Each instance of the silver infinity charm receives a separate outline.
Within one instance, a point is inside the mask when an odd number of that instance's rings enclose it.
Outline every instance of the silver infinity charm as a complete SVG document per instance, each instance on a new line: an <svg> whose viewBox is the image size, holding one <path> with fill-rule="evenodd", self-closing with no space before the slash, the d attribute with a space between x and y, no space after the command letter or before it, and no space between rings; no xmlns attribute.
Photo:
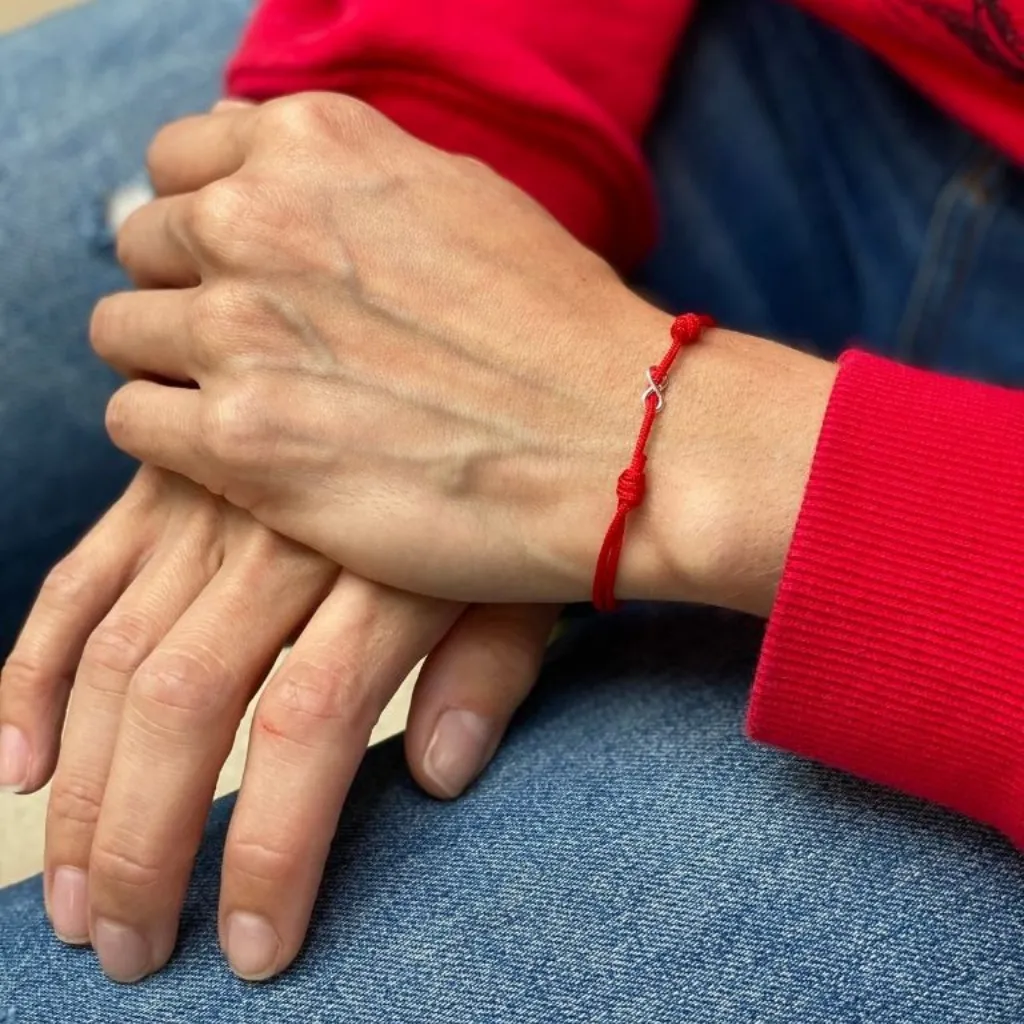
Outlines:
<svg viewBox="0 0 1024 1024"><path fill-rule="evenodd" d="M657 402L655 411L660 412L664 404L664 384L660 386L656 383L653 377L653 371L656 367L649 367L646 375L649 387L643 392L642 401L645 406L647 398L652 395L656 396Z"/></svg>

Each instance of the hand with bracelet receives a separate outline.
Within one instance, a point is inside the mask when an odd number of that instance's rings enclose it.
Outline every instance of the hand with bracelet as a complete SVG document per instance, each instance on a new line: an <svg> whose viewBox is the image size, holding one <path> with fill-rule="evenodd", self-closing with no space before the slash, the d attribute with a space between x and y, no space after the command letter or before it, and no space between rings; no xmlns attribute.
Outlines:
<svg viewBox="0 0 1024 1024"><path fill-rule="evenodd" d="M532 682L554 606L459 607L403 593L411 590L454 601L561 601L587 597L601 536L615 509L614 488L643 416L646 373L668 346L672 318L644 303L525 196L478 164L434 151L350 99L316 95L277 101L260 109L228 108L167 128L152 150L152 173L163 197L134 216L122 233L119 255L142 291L111 297L98 308L92 329L97 350L135 379L111 404L114 439L149 463L196 477L208 493L150 468L45 589L11 663L34 671L4 678L5 721L15 716L37 740L26 789L44 782L54 755L62 686L86 646L55 784L47 857L49 909L65 939L93 938L109 974L128 981L159 967L170 955L187 874L220 760L247 699L287 633L310 621L262 702L225 861L221 911L222 942L239 973L261 978L285 968L300 946L333 823L375 715L412 663L437 645L417 694L407 740L413 771L433 793L451 795L429 772L426 751L442 709L466 709L495 727L479 738L481 763ZM785 348L713 331L674 366L650 445L650 494L630 517L617 584L620 595L708 601L761 612L769 606L833 373L830 366ZM84 574L104 581L84 606L62 603L60 579ZM139 551L113 543L141 510L158 525ZM220 556L183 577L179 568L211 539ZM774 432L764 432L783 387L796 399ZM244 665L206 661L216 648L245 651ZM747 405L726 422L718 410L734 404L739 388ZM243 510L229 514L208 492L226 497ZM141 621L147 628L128 645L122 633ZM71 870L78 886L72 900L62 891ZM38 700L44 676L55 700ZM96 715L110 727L96 744ZM767 458L778 468L770 480L760 470Z"/></svg>
<svg viewBox="0 0 1024 1024"><path fill-rule="evenodd" d="M251 109L227 109L165 128L152 150L155 179L170 194L134 215L121 234L122 257L139 279L173 280L178 289L118 294L100 304L93 323L94 346L105 359L134 377L110 402L107 425L116 443L130 454L189 477L279 531L365 576L405 590L458 601L563 601L587 598L603 533L615 509L614 487L638 431L646 371L667 349L672 318L634 295L601 260L578 244L531 200L482 165L421 144L366 106L339 95L306 94ZM775 344L711 330L704 342L677 361L651 441L648 498L630 519L616 584L622 597L701 601L765 614L771 604L834 375L831 365Z"/></svg>
<svg viewBox="0 0 1024 1024"><path fill-rule="evenodd" d="M593 1019L646 1007L668 1019L805 1015L835 1024L837 1012L1016 1019L1014 935L1020 861L989 830L743 742L750 739L964 813L1024 846L1017 749L1024 724L1022 394L945 376L939 369L1020 387L1020 126L984 40L905 9L899 30L861 4L529 3L262 2L228 75L229 92L259 99L316 89L360 98L441 151L476 155L540 203L567 231L484 167L420 144L352 100L314 94L191 120L167 130L151 153L161 200L134 218L120 250L142 292L110 298L96 313L94 344L131 382L109 408L117 441L151 460L123 499L52 577L0 687L0 786L37 787L58 757L45 876L0 893L0 1003L21 1021L153 1015L169 1019ZM6 104L13 162L2 234L30 245L0 288L0 339L9 359L4 464L10 489L0 645L48 559L125 480L126 464L100 443L97 413L117 384L79 341L86 306L118 286L110 254L82 231L83 192L129 179L153 127L210 101L210 73L253 4L186 0L139 13L117 0L3 49L3 78L41 102ZM394 742L373 751L348 790L374 713L414 659L430 650L406 741L413 775L436 795L452 795L484 760L533 677L555 603L591 597L600 608L632 596L705 601L773 616L765 634L734 617L644 607L568 629L493 770L465 800L439 805L408 783ZM206 826L171 968L135 993L97 988L92 958L59 947L45 926L39 896L66 940L92 939L109 974L131 981L165 961L214 776L238 716L286 636L297 644L258 705L242 795L218 802ZM341 801L309 950L281 986L240 988L211 949L218 936L242 977L269 978L296 954ZM868 348L830 364L701 322L704 310L757 336L808 340L833 357L855 336ZM621 269L651 253L636 280L679 320L643 302L566 231ZM75 54L57 84L42 54ZM952 207L969 230L934 236ZM436 786L437 751L462 781ZM432 738L454 719L470 746Z"/></svg>

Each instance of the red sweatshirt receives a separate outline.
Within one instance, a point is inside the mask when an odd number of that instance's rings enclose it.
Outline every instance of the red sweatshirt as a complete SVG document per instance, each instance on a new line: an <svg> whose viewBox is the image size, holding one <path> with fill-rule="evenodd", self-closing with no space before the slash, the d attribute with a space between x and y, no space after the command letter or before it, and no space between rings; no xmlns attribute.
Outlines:
<svg viewBox="0 0 1024 1024"><path fill-rule="evenodd" d="M755 681L747 727L752 737L949 806L998 827L1024 848L1024 394L953 380L851 352L842 361ZM668 64L693 6L689 0L264 0L228 73L229 91L258 99L308 89L341 90L369 101L416 135L443 148L480 157L540 200L581 239L623 267L639 259L651 242L654 220L650 186L639 146ZM806 0L802 5L864 42L944 108L1024 164L1024 0Z"/></svg>

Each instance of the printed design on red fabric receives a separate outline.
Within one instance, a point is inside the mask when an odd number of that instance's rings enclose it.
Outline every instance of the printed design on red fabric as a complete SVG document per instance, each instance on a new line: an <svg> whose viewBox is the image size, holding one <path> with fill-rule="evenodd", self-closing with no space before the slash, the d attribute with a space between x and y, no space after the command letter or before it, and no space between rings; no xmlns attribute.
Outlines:
<svg viewBox="0 0 1024 1024"><path fill-rule="evenodd" d="M1015 81L1024 84L1024 26L1021 13L1011 14L1004 0L904 0L923 14L937 21L956 38L970 49L978 60ZM1017 8L1017 4L1011 0L1010 6Z"/></svg>

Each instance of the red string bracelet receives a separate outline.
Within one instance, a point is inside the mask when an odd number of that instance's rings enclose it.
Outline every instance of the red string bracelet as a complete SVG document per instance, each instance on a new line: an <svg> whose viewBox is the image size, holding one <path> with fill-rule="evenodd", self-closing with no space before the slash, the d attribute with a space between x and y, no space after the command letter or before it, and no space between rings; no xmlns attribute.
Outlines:
<svg viewBox="0 0 1024 1024"><path fill-rule="evenodd" d="M672 344L661 362L647 370L648 386L642 396L645 412L631 462L619 477L616 490L618 501L616 512L607 532L597 563L593 587L593 603L599 611L612 611L616 609L615 589L618 567L621 555L628 514L643 503L646 487L646 446L651 433L655 417L664 405L664 394L669 371L682 349L699 341L705 330L714 326L714 320L708 316L689 313L678 316L671 328Z"/></svg>

